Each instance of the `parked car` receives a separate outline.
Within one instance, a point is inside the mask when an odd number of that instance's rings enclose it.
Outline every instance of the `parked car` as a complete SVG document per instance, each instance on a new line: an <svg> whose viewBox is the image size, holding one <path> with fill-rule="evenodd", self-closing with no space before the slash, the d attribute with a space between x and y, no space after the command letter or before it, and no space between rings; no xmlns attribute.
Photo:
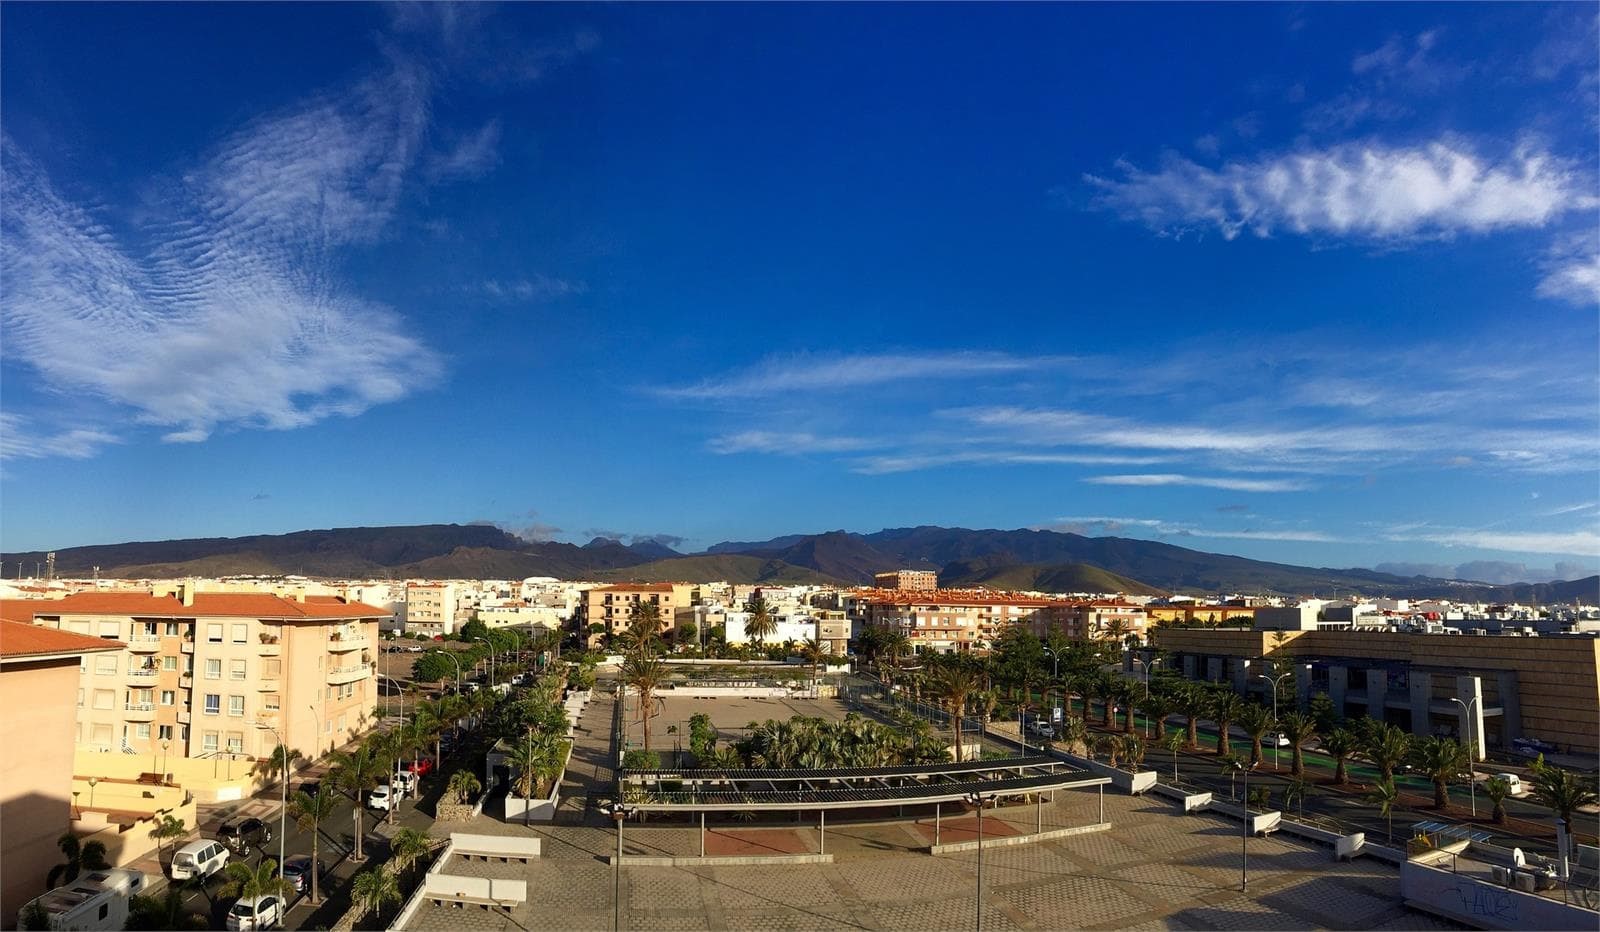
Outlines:
<svg viewBox="0 0 1600 932"><path fill-rule="evenodd" d="M419 777L424 777L433 772L434 768L434 764L431 758L425 757L421 757L417 759L407 763L405 767L406 772L414 774Z"/></svg>
<svg viewBox="0 0 1600 932"><path fill-rule="evenodd" d="M371 791L367 804L370 808L387 811L391 808L393 801L393 793L389 784L384 784Z"/></svg>
<svg viewBox="0 0 1600 932"><path fill-rule="evenodd" d="M391 779L391 785L401 797L415 794L417 786L417 776L407 770L396 770Z"/></svg>
<svg viewBox="0 0 1600 932"><path fill-rule="evenodd" d="M1055 729L1050 722L1041 720L1036 720L1029 724L1029 732L1037 737L1050 739L1054 739L1056 735Z"/></svg>
<svg viewBox="0 0 1600 932"><path fill-rule="evenodd" d="M241 899L229 910L226 925L228 930L253 930L270 928L281 923L282 917L282 901L276 896L268 895L249 900Z"/></svg>
<svg viewBox="0 0 1600 932"><path fill-rule="evenodd" d="M1283 733L1279 732L1269 736L1266 743L1275 745L1280 748L1285 748L1290 747L1291 742Z"/></svg>
<svg viewBox="0 0 1600 932"><path fill-rule="evenodd" d="M1509 773L1500 773L1492 776L1503 781L1510 787L1509 795L1515 797L1519 797L1527 794L1528 790L1521 780L1519 774Z"/></svg>
<svg viewBox="0 0 1600 932"><path fill-rule="evenodd" d="M185 845L174 854L169 875L175 880L185 880L195 876L208 878L224 869L230 860L229 850L221 841L203 839Z"/></svg>
<svg viewBox="0 0 1600 932"><path fill-rule="evenodd" d="M309 796L315 797L319 791L320 787L320 781L310 780L312 781L305 781L299 784L296 791L305 793Z"/></svg>
<svg viewBox="0 0 1600 932"><path fill-rule="evenodd" d="M271 840L273 836L270 827L259 818L248 818L236 823L226 823L218 830L218 837L241 857L248 855L252 846L259 846Z"/></svg>
<svg viewBox="0 0 1600 932"><path fill-rule="evenodd" d="M297 893L305 893L310 889L312 866L312 858L308 855L294 855L287 858L281 872L284 879L291 883ZM316 875L320 878L325 877L327 873L327 865L319 860L316 864Z"/></svg>
<svg viewBox="0 0 1600 932"><path fill-rule="evenodd" d="M423 652L424 648L419 645L413 645L406 648L407 652L418 653Z"/></svg>

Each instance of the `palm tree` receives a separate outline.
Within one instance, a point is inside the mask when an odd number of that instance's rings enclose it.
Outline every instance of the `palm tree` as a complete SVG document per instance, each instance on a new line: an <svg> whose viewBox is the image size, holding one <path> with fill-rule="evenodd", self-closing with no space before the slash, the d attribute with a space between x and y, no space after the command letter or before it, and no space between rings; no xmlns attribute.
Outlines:
<svg viewBox="0 0 1600 932"><path fill-rule="evenodd" d="M1216 755L1222 757L1231 755L1229 731L1233 722L1239 715L1243 705L1238 696L1229 689L1223 688L1217 690L1211 697L1209 705L1209 713L1213 719L1217 729L1216 746Z"/></svg>
<svg viewBox="0 0 1600 932"><path fill-rule="evenodd" d="M1412 737L1397 726L1389 723L1377 723L1368 727L1368 737L1361 749L1362 754L1379 769L1381 781L1392 781L1395 768L1407 758L1411 751Z"/></svg>
<svg viewBox="0 0 1600 932"><path fill-rule="evenodd" d="M1496 824L1504 824L1507 815L1504 801L1510 795L1511 789L1509 782L1499 777L1491 777L1484 782L1483 787L1485 794L1493 804L1492 821Z"/></svg>
<svg viewBox="0 0 1600 932"><path fill-rule="evenodd" d="M647 653L650 645L661 637L664 623L658 602L641 600L634 609L627 631L628 636L641 652Z"/></svg>
<svg viewBox="0 0 1600 932"><path fill-rule="evenodd" d="M1199 719L1206 714L1209 708L1209 696L1196 686L1185 686L1177 695L1179 710L1185 718L1185 749L1199 750L1198 725Z"/></svg>
<svg viewBox="0 0 1600 932"><path fill-rule="evenodd" d="M1119 706L1125 714L1124 733L1131 735L1136 731L1135 711L1136 697L1140 695L1140 688L1130 681L1124 679L1117 682L1114 688L1115 697Z"/></svg>
<svg viewBox="0 0 1600 932"><path fill-rule="evenodd" d="M812 682L814 687L817 681L817 675L818 669L823 659L829 652L825 650L821 642L814 637L809 637L800 644L799 651L801 657L809 662Z"/></svg>
<svg viewBox="0 0 1600 932"><path fill-rule="evenodd" d="M524 741L515 742L507 761L516 774L513 786L516 793L525 800L530 799L543 781L558 772L566 749L566 738L551 732L529 728Z"/></svg>
<svg viewBox="0 0 1600 932"><path fill-rule="evenodd" d="M1392 812L1399 799L1399 794L1391 775L1382 779L1364 797L1364 801L1377 807L1380 815L1386 818L1388 825L1388 841L1392 844L1393 840L1392 821Z"/></svg>
<svg viewBox="0 0 1600 932"><path fill-rule="evenodd" d="M930 665L927 671L931 687L936 694L944 698L950 718L954 745L954 762L961 762L963 753L961 727L962 715L969 695L977 690L981 684L982 674L976 665L965 662L958 658L949 658Z"/></svg>
<svg viewBox="0 0 1600 932"><path fill-rule="evenodd" d="M1321 751L1334 758L1336 766L1333 781L1335 785L1345 785L1348 781L1348 760L1358 750L1360 743L1356 734L1348 729L1336 727L1322 742Z"/></svg>
<svg viewBox="0 0 1600 932"><path fill-rule="evenodd" d="M57 879L64 877L64 882L69 884L76 880L82 870L92 871L109 869L111 865L106 861L106 847L101 841L80 842L76 835L69 832L58 837L57 845L65 856L65 863L57 865L50 870L47 876L47 885L52 888L57 886Z"/></svg>
<svg viewBox="0 0 1600 932"><path fill-rule="evenodd" d="M426 743L430 742L434 744L435 754L434 764L436 769L442 767L442 735L449 728L451 720L447 714L445 700L425 700L418 704L413 720L419 737Z"/></svg>
<svg viewBox="0 0 1600 932"><path fill-rule="evenodd" d="M1149 726L1153 724L1158 734L1165 734L1164 726L1166 717L1174 712L1174 704L1170 698L1159 693L1152 693L1139 703L1139 708L1146 717L1147 721L1146 733L1149 734Z"/></svg>
<svg viewBox="0 0 1600 932"><path fill-rule="evenodd" d="M151 838L157 841L158 847L158 865L164 856L164 842L184 837L188 832L184 819L168 814L162 817L156 826L152 828L149 834Z"/></svg>
<svg viewBox="0 0 1600 932"><path fill-rule="evenodd" d="M1137 734L1124 734L1119 737L1122 760L1132 769L1136 769L1138 764L1142 764L1146 751L1146 746L1142 737Z"/></svg>
<svg viewBox="0 0 1600 932"><path fill-rule="evenodd" d="M1434 785L1434 807L1443 810L1448 804L1448 784L1459 778L1461 772L1469 766L1470 759L1467 747L1453 739L1436 736L1429 736L1416 744L1411 755L1421 771Z"/></svg>
<svg viewBox="0 0 1600 932"><path fill-rule="evenodd" d="M1118 765L1120 756L1123 749L1122 736L1116 735L1103 735L1095 743L1096 748L1107 756L1107 764L1115 769Z"/></svg>
<svg viewBox="0 0 1600 932"><path fill-rule="evenodd" d="M206 918L189 910L185 904L183 890L175 885L169 885L161 896L137 895L131 898L129 905L129 916L125 928L129 930L203 930L210 927Z"/></svg>
<svg viewBox="0 0 1600 932"><path fill-rule="evenodd" d="M471 797L482 789L481 783L471 771L463 769L452 774L447 786L447 791L455 797L457 804L465 805Z"/></svg>
<svg viewBox="0 0 1600 932"><path fill-rule="evenodd" d="M1316 723L1308 716L1297 711L1292 711L1283 715L1279 720L1279 730L1290 744L1292 751L1291 774L1296 777L1302 776L1304 772L1304 752L1303 745L1316 737Z"/></svg>
<svg viewBox="0 0 1600 932"><path fill-rule="evenodd" d="M1254 768L1263 761L1262 743L1265 736L1275 723L1268 709L1254 702L1241 703L1238 720L1241 727L1251 742L1249 765Z"/></svg>
<svg viewBox="0 0 1600 932"><path fill-rule="evenodd" d="M285 780L289 776L295 762L304 756L297 750L290 749L280 744L275 747L271 755L257 764L260 771L266 776L269 781L275 781L281 774Z"/></svg>
<svg viewBox="0 0 1600 932"><path fill-rule="evenodd" d="M381 921L381 912L385 906L399 901L400 893L398 882L394 874L380 868L365 871L355 876L351 888L352 901L366 912L374 912Z"/></svg>
<svg viewBox="0 0 1600 932"><path fill-rule="evenodd" d="M1118 693L1118 684L1107 674L1102 672L1096 675L1093 685L1093 691L1102 701L1102 715L1101 728L1110 729L1113 725L1114 712Z"/></svg>
<svg viewBox="0 0 1600 932"><path fill-rule="evenodd" d="M1175 729L1169 733L1166 733L1160 744L1163 749L1171 752L1173 756L1173 778L1175 782L1179 779L1178 768L1178 753L1186 744L1186 737L1184 731Z"/></svg>
<svg viewBox="0 0 1600 932"><path fill-rule="evenodd" d="M252 901L265 896L277 896L282 902L295 894L292 883L277 875L277 860L264 857L254 868L246 861L231 861L224 870L224 882L217 892L219 896Z"/></svg>
<svg viewBox="0 0 1600 932"><path fill-rule="evenodd" d="M1545 765L1531 776L1531 789L1533 797L1551 809L1558 819L1570 826L1574 810L1597 802L1597 793L1592 778L1587 778L1555 766Z"/></svg>
<svg viewBox="0 0 1600 932"><path fill-rule="evenodd" d="M746 623L746 632L748 637L756 643L758 649L765 649L765 639L775 633L777 629L777 623L768 610L764 602L757 604Z"/></svg>
<svg viewBox="0 0 1600 932"><path fill-rule="evenodd" d="M320 865L320 824L331 817L337 809L337 797L320 783L314 795L302 790L296 792L290 805L289 814L294 816L298 829L311 832L313 869L311 873L311 903L320 903L320 895L317 866Z"/></svg>
<svg viewBox="0 0 1600 932"><path fill-rule="evenodd" d="M1060 742L1067 753L1078 754L1088 754L1087 744L1089 735L1088 727L1082 718L1075 716L1068 715L1063 718L1060 731Z"/></svg>
<svg viewBox="0 0 1600 932"><path fill-rule="evenodd" d="M650 749L650 719L654 716L653 701L654 692L665 680L667 675L664 666L658 659L639 654L627 656L620 668L620 678L625 685L637 691L639 695L639 715L643 722L643 748L647 753Z"/></svg>
<svg viewBox="0 0 1600 932"><path fill-rule="evenodd" d="M338 752L331 758L330 777L335 785L354 797L356 818L354 859L364 860L363 794L377 786L379 782L388 778L388 761L377 754L369 744L363 744L351 752Z"/></svg>
<svg viewBox="0 0 1600 932"><path fill-rule="evenodd" d="M427 835L415 829L405 828L396 832L390 840L390 862L396 874L402 874L429 851L431 844Z"/></svg>
<svg viewBox="0 0 1600 932"><path fill-rule="evenodd" d="M1294 803L1298 803L1300 818L1304 820L1304 801L1310 792L1311 782L1300 776L1296 775L1286 784L1283 794L1283 801L1285 809Z"/></svg>

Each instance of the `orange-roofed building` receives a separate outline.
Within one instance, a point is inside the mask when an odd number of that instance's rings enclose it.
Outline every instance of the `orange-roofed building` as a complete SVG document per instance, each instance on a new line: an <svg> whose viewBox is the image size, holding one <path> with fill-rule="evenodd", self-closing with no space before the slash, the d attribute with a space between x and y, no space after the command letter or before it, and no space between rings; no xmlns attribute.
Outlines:
<svg viewBox="0 0 1600 932"><path fill-rule="evenodd" d="M172 595L133 591L77 593L60 600L32 603L27 609L34 624L90 637L115 639L127 645L121 650L87 658L79 677L74 735L79 751L257 759L269 756L277 742L272 733L256 724L278 728L288 746L315 757L370 728L369 713L377 701L375 662L379 620L391 614L388 610L337 598L237 592L205 592L188 583ZM8 618L22 610L10 604L2 606Z"/></svg>
<svg viewBox="0 0 1600 932"><path fill-rule="evenodd" d="M1055 632L1074 639L1116 638L1145 631L1148 621L1140 606L1119 601L1093 601L1058 599L981 589L938 590L921 592L885 589L860 589L843 595L846 612L856 625L891 627L905 632L914 650L940 652L986 650L1009 626L1022 625L1041 638Z"/></svg>
<svg viewBox="0 0 1600 932"><path fill-rule="evenodd" d="M618 635L627 631L641 601L657 604L664 634L674 631L681 621L693 621L696 586L685 583L630 583L604 586L588 590L584 595L584 625L602 625L604 631L590 634L590 645L598 644L602 634Z"/></svg>
<svg viewBox="0 0 1600 932"><path fill-rule="evenodd" d="M0 605L6 620L0 620L0 742L0 821L4 834L4 850L0 857L0 915L12 918L27 901L45 890L48 871L61 860L55 841L71 827L74 730L81 663L96 656L117 656L125 645L119 642L64 632L13 619L17 613L9 601Z"/></svg>

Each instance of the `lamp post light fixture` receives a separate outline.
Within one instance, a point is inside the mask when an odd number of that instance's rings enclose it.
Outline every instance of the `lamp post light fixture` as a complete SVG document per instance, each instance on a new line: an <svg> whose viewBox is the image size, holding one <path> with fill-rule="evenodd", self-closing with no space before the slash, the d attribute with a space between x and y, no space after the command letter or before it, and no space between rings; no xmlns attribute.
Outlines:
<svg viewBox="0 0 1600 932"><path fill-rule="evenodd" d="M280 779L280 821L278 870L281 878L284 861L284 849L286 833L287 795L288 777L291 764L289 750L283 742L280 732L273 726L260 722L253 722L254 728L271 732L277 742L283 769Z"/></svg>
<svg viewBox="0 0 1600 932"><path fill-rule="evenodd" d="M1471 799L1472 816L1476 819L1475 766L1477 758L1477 746L1473 736L1474 735L1472 707L1480 702L1482 695L1474 695L1470 701L1465 702L1459 698L1451 697L1451 701L1463 707L1463 712L1467 717L1468 732L1469 770L1469 792Z"/></svg>
<svg viewBox="0 0 1600 932"><path fill-rule="evenodd" d="M1247 859L1248 839L1250 835L1251 819L1251 813L1249 799L1249 775L1256 765L1252 764L1247 766L1241 761L1236 761L1234 765L1236 769L1243 772L1244 789L1243 800L1243 811L1241 841L1241 894L1247 890Z"/></svg>
<svg viewBox="0 0 1600 932"><path fill-rule="evenodd" d="M90 788L90 799L89 808L94 809L94 790L100 778L91 776L86 780Z"/></svg>
<svg viewBox="0 0 1600 932"><path fill-rule="evenodd" d="M462 676L461 665L459 660L452 651L436 650L434 653L445 656L455 664L457 675L456 683L457 687L457 695L461 694L462 682L461 684Z"/></svg>
<svg viewBox="0 0 1600 932"><path fill-rule="evenodd" d="M636 807L630 806L617 801L604 809L616 821L617 831L617 856L613 863L614 883L614 921L613 928L616 932L620 932L620 901L620 871L623 854L623 824L626 818L634 812Z"/></svg>
<svg viewBox="0 0 1600 932"><path fill-rule="evenodd" d="M490 651L489 658L490 665L489 678L491 689L495 682L495 678L494 674L495 668L495 648L493 642L486 637L480 636L473 639L475 641L481 641L486 644Z"/></svg>
<svg viewBox="0 0 1600 932"><path fill-rule="evenodd" d="M1281 680L1294 674L1295 669L1289 669L1275 676L1265 673L1256 674L1259 677L1272 683L1273 716L1275 728L1278 720L1278 693ZM1274 762L1274 770L1280 769L1280 752L1279 737L1281 731L1275 733L1273 740ZM1308 672L1311 668L1311 664L1298 665Z"/></svg>
<svg viewBox="0 0 1600 932"><path fill-rule="evenodd" d="M982 874L983 840L983 810L987 798L981 793L973 792L965 795L965 801L977 807L978 842L976 868L977 873L976 888L975 932L981 932L982 920L983 881Z"/></svg>

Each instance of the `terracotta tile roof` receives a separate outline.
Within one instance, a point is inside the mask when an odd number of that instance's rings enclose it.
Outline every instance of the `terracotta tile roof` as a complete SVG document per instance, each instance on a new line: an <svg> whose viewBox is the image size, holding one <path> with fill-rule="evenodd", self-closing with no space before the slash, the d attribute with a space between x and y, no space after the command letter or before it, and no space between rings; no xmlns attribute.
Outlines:
<svg viewBox="0 0 1600 932"><path fill-rule="evenodd" d="M9 599L0 601L0 620L13 621L29 624L33 624L33 614L35 610L41 607L48 612L49 607L60 603L53 601L30 599Z"/></svg>
<svg viewBox="0 0 1600 932"><path fill-rule="evenodd" d="M69 614L181 617L321 618L328 619L389 617L393 612L357 602L348 602L332 597L330 601L314 601L300 602L265 593L196 593L193 606L186 606L175 596L157 596L147 593L98 592L75 594L64 599L37 603L34 612L42 614Z"/></svg>
<svg viewBox="0 0 1600 932"><path fill-rule="evenodd" d="M93 637L33 624L0 619L0 659L11 660L41 655L75 654L119 650L127 647L123 642Z"/></svg>
<svg viewBox="0 0 1600 932"><path fill-rule="evenodd" d="M672 592L675 585L668 583L639 583L635 584L617 584L599 587L591 591L634 592Z"/></svg>

